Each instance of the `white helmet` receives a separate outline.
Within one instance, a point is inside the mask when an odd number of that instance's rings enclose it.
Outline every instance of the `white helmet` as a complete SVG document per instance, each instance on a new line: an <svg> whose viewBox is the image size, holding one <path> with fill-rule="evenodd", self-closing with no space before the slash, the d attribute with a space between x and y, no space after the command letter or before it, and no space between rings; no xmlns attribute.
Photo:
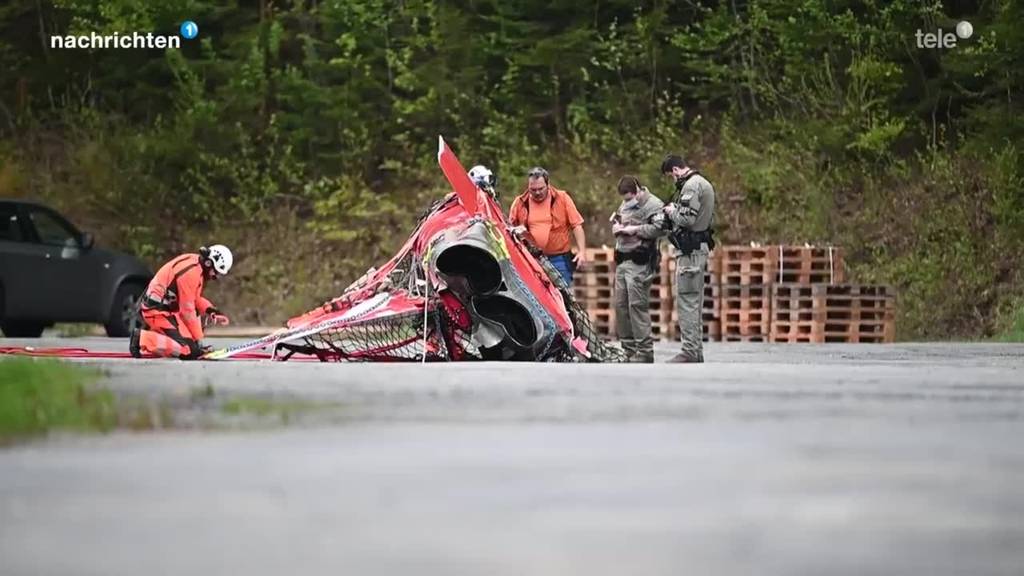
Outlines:
<svg viewBox="0 0 1024 576"><path fill-rule="evenodd" d="M495 193L496 179L495 175L486 167L482 165L476 165L469 170L468 175L475 185L481 189L493 195Z"/></svg>
<svg viewBox="0 0 1024 576"><path fill-rule="evenodd" d="M232 267L233 261L233 256L229 248L223 245L218 244L209 247L207 257L208 261L212 263L212 268L220 275L226 275Z"/></svg>

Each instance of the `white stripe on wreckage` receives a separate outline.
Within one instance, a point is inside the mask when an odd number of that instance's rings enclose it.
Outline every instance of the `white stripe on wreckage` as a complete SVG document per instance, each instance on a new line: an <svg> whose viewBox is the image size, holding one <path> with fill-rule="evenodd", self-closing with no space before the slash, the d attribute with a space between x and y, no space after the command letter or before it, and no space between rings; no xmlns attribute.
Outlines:
<svg viewBox="0 0 1024 576"><path fill-rule="evenodd" d="M203 359L216 360L226 359L239 353L282 343L287 343L310 335L346 322L350 322L366 316L387 303L390 299L390 293L380 293L369 299L356 305L340 316L319 322L311 326L304 326L288 329L282 329L263 337L247 342L211 352L203 356Z"/></svg>

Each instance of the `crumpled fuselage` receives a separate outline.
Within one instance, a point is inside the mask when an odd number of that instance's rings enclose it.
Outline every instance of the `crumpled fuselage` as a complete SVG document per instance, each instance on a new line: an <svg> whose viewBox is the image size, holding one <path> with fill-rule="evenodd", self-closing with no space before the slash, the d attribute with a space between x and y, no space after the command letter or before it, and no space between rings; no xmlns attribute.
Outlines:
<svg viewBox="0 0 1024 576"><path fill-rule="evenodd" d="M473 185L450 149L439 140L439 164L455 191L432 205L394 257L378 268L371 268L338 297L313 310L289 320L285 328L256 341L217 352L219 358L246 350L273 344L276 352L314 354L322 360L497 360L564 361L576 359L618 360L614 350L603 346L590 327L585 313L573 300L571 292L550 264L544 265L511 230L496 200ZM591 353L599 349L598 359Z"/></svg>

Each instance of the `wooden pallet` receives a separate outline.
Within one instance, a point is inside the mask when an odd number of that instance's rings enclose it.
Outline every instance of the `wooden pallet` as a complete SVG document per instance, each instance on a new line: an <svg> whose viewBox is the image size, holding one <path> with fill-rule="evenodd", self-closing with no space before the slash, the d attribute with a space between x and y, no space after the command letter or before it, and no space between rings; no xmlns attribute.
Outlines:
<svg viewBox="0 0 1024 576"><path fill-rule="evenodd" d="M714 283L720 283L720 279L722 268L722 251L716 250L712 250L708 256L708 272L714 279Z"/></svg>
<svg viewBox="0 0 1024 576"><path fill-rule="evenodd" d="M667 340L671 339L672 326L670 314L664 309L658 309L656 310L652 308L651 313L652 336L657 340Z"/></svg>
<svg viewBox="0 0 1024 576"><path fill-rule="evenodd" d="M703 305L702 312L702 321L704 328L705 341L720 341L722 336L721 317L721 286L717 284L705 284Z"/></svg>
<svg viewBox="0 0 1024 576"><path fill-rule="evenodd" d="M767 341L770 335L771 317L771 291L769 286L745 285L722 285L721 288L720 309L722 341Z"/></svg>
<svg viewBox="0 0 1024 576"><path fill-rule="evenodd" d="M603 270L595 270L595 266L589 266L586 270L574 272L573 283L574 287L605 286L613 286L615 275L614 268Z"/></svg>
<svg viewBox="0 0 1024 576"><path fill-rule="evenodd" d="M721 246L709 255L702 315L705 340L796 342L892 342L895 336L895 295L889 287L842 284L846 276L842 249L796 246ZM615 336L614 292L614 251L610 248L591 249L588 269L575 275L574 295L587 309L596 329L604 336ZM657 339L678 339L678 319L675 307L676 281L675 249L663 251L651 289L652 331Z"/></svg>
<svg viewBox="0 0 1024 576"><path fill-rule="evenodd" d="M777 248L769 246L763 247L725 246L720 248L721 252L721 264L720 281L721 285L744 286L750 285L757 286L772 284L775 280L777 257Z"/></svg>
<svg viewBox="0 0 1024 576"><path fill-rule="evenodd" d="M674 301L674 297L672 277L668 270L664 258L657 272L652 280L650 294L652 301L667 302Z"/></svg>
<svg viewBox="0 0 1024 576"><path fill-rule="evenodd" d="M610 305L614 300L614 289L613 285L606 285L595 284L591 285L575 285L573 288L573 294L576 300L580 302L588 302L599 303L606 302Z"/></svg>
<svg viewBox="0 0 1024 576"><path fill-rule="evenodd" d="M824 313L824 342L874 343L893 342L895 338L895 292L892 287L842 284L821 286L819 300Z"/></svg>
<svg viewBox="0 0 1024 576"><path fill-rule="evenodd" d="M614 247L603 246L601 247L592 247L587 249L588 262L614 262Z"/></svg>
<svg viewBox="0 0 1024 576"><path fill-rule="evenodd" d="M614 290L614 272L597 273L591 268L586 271L575 273L574 278L573 294L578 303L588 310L604 310L609 309L613 306Z"/></svg>
<svg viewBox="0 0 1024 576"><path fill-rule="evenodd" d="M782 284L773 286L771 342L859 342L870 343L893 342L895 338L895 292L888 286L840 285L817 284L813 285Z"/></svg>
<svg viewBox="0 0 1024 576"><path fill-rule="evenodd" d="M702 314L702 321L704 341L721 341L722 337L721 294L721 287L717 284L705 284Z"/></svg>
<svg viewBox="0 0 1024 576"><path fill-rule="evenodd" d="M615 336L615 313L614 309L600 309L588 308L587 313L595 332L601 336L610 338Z"/></svg>
<svg viewBox="0 0 1024 576"><path fill-rule="evenodd" d="M615 278L615 271L611 270L600 272L596 272L589 270L582 272L578 271L574 273L574 280L573 285L574 289L579 288L603 287L610 288L614 286Z"/></svg>
<svg viewBox="0 0 1024 576"><path fill-rule="evenodd" d="M772 322L770 334L770 342L824 342L824 332L823 313L816 304L818 300L814 286L798 284L777 284L772 287Z"/></svg>
<svg viewBox="0 0 1024 576"><path fill-rule="evenodd" d="M775 283L782 284L814 284L818 283L839 284L845 282L846 276L844 250L836 247L792 246L777 246Z"/></svg>
<svg viewBox="0 0 1024 576"><path fill-rule="evenodd" d="M618 338L616 322L617 315L614 309L588 308L587 312L592 324L599 335L610 338ZM651 317L652 336L657 340L667 340L672 338L673 327L668 314L664 309L652 307L650 311Z"/></svg>
<svg viewBox="0 0 1024 576"><path fill-rule="evenodd" d="M776 323L772 325L770 336L768 341L776 343L818 343L823 342L823 325L818 322L798 322L794 323Z"/></svg>
<svg viewBox="0 0 1024 576"><path fill-rule="evenodd" d="M601 248L587 248L587 254L588 262L583 270L577 270L574 274L574 287L589 286L613 286L615 274L614 252L613 248L603 247Z"/></svg>

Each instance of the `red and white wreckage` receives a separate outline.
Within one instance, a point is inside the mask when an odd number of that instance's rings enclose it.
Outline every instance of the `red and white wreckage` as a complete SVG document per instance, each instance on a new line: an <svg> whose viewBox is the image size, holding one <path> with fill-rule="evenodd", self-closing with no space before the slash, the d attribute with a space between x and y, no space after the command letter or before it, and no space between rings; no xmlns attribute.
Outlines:
<svg viewBox="0 0 1024 576"><path fill-rule="evenodd" d="M622 350L602 342L592 327L585 311L574 300L571 289L543 256L536 256L510 228L495 198L476 187L448 145L439 137L438 163L455 192L434 203L396 255L379 268L372 268L335 299L287 322L286 327L257 340L208 353L203 359L223 359L251 350L273 347L275 359L286 360L296 354L326 361L448 361L481 360L620 362L625 358Z"/></svg>

